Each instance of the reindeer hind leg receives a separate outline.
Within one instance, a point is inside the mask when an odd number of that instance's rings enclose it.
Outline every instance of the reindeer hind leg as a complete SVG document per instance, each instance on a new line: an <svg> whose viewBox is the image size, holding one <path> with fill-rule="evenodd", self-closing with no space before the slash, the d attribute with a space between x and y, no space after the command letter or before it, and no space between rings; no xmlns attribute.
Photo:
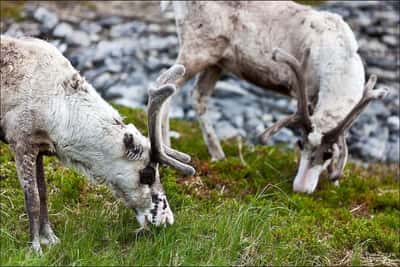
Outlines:
<svg viewBox="0 0 400 267"><path fill-rule="evenodd" d="M15 152L15 156L18 176L22 187L24 191L25 200L25 204L27 212L29 218L30 228L30 238L32 247L34 251L41 255L42 251L40 244L40 237L39 233L40 227L40 202L38 189L37 185L36 174L36 160L38 153L38 149L28 144L17 144L14 148Z"/></svg>
<svg viewBox="0 0 400 267"><path fill-rule="evenodd" d="M59 239L54 233L52 229L48 218L47 197L46 183L45 181L43 163L43 155L39 154L37 158L36 165L36 175L39 195L40 201L40 243L47 245L53 245L59 243Z"/></svg>

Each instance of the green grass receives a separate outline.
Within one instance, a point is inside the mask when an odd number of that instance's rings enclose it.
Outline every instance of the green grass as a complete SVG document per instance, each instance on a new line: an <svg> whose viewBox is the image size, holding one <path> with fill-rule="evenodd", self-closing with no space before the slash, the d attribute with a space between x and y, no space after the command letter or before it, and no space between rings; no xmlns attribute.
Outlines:
<svg viewBox="0 0 400 267"><path fill-rule="evenodd" d="M175 225L165 228L152 228L150 232L136 236L135 231L138 227L133 212L112 197L106 188L89 184L84 177L63 166L54 158L47 158L45 170L48 183L50 219L62 243L52 248L44 247L44 254L41 258L33 254L28 247L28 218L24 211L23 193L18 182L12 155L6 145L0 145L0 213L1 217L0 240L0 265L232 265L326 265L341 264L351 265L374 264L399 265L399 246L400 212L398 171L395 167L373 166L367 169L348 163L341 186L337 188L325 180L321 182L316 193L310 196L291 192L291 182L296 170L296 153L283 147L243 146L244 165L239 159L237 141L233 140L223 143L229 159L211 163L196 123L173 121L172 128L182 133L181 138L173 142L173 146L192 154L197 171L196 177L184 177L165 167L162 172L162 180L175 216ZM118 107L128 122L134 122L139 129L145 130L145 113Z"/></svg>
<svg viewBox="0 0 400 267"><path fill-rule="evenodd" d="M19 21L23 20L23 18L22 9L25 2L26 1L11 1L1 0L0 3L0 20L11 18L17 21Z"/></svg>

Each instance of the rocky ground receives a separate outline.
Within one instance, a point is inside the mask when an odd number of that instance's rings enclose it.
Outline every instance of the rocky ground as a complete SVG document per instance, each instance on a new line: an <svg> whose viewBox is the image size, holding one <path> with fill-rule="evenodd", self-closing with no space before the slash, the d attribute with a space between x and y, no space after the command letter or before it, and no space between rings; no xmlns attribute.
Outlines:
<svg viewBox="0 0 400 267"><path fill-rule="evenodd" d="M161 70L172 65L176 59L179 46L171 11L160 15L157 2L146 3L94 2L87 1L85 5L60 4L32 2L25 5L23 11L24 20L16 22L12 19L6 19L1 21L1 33L14 36L28 35L45 39L56 45L105 98L127 106L145 108L147 97L147 90ZM377 101L370 104L350 130L347 139L352 157L368 161L399 162L399 80L400 76L399 43L399 5L395 2L368 1L352 2L331 2L318 7L341 15L354 31L359 42L361 55L366 65L367 76L373 73L378 75L378 86L387 86L390 90L390 95L383 102ZM215 93L209 103L210 116L221 139L240 135L250 142L258 143L256 136L278 119L292 113L296 106L294 101L287 98L264 90L229 75L224 75L217 84ZM172 117L193 120L195 116L191 103L190 92L193 82L186 84L181 93L173 99ZM290 129L285 128L271 139L271 143L286 143L293 147L298 134Z"/></svg>

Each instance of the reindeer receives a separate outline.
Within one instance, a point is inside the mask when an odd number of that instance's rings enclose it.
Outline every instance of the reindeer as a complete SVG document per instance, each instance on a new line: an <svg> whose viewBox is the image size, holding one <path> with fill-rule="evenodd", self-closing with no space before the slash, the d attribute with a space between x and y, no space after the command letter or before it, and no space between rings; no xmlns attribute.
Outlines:
<svg viewBox="0 0 400 267"><path fill-rule="evenodd" d="M294 191L312 193L316 188L321 172L327 169L331 180L336 181L342 174L348 154L345 138L345 132L362 110L371 100L384 97L387 93L384 89L372 91L377 77L372 76L363 90L364 82L364 69L357 51L358 47L354 35L349 27L340 16L326 12L316 11L308 7L287 1L172 1L180 46L178 57L175 63L185 65L186 74L175 82L178 87L198 74L193 93L194 106L206 145L213 160L222 160L225 156L214 130L207 116L207 103L222 72L226 71L266 89L297 99L298 107L297 113L277 122L259 136L264 144L269 137L283 127L293 125L302 130L302 136L299 144L301 151L301 158L298 171L293 184ZM169 143L168 105L164 113L163 135L164 143ZM161 9L165 9L170 1L161 1Z"/></svg>
<svg viewBox="0 0 400 267"><path fill-rule="evenodd" d="M3 142L8 143L14 152L18 177L25 194L25 202L30 224L30 236L33 250L42 254L41 243L51 245L59 242L49 222L47 206L47 197L43 166L43 155L56 155L64 164L74 167L95 182L106 183L117 198L121 198L127 206L135 210L137 220L143 229L149 224L160 225L173 224L174 218L161 183L158 168L160 163L170 166L186 174L193 175L195 170L187 164L191 161L189 156L164 145L161 138L161 111L163 103L175 92L175 85L169 84L184 73L184 67L177 65L172 67L159 77L156 88L149 90L148 119L149 138L144 137L132 124L124 124L119 113L100 97L89 83L85 81L55 47L41 40L35 39L16 39L1 35L1 59L0 64L1 82L0 137Z"/></svg>

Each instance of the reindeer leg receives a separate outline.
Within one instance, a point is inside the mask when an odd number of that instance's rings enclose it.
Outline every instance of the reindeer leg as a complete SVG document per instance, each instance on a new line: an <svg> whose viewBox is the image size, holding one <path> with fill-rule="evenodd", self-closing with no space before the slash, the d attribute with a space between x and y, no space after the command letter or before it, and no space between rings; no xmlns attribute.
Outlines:
<svg viewBox="0 0 400 267"><path fill-rule="evenodd" d="M59 239L57 237L54 233L49 222L48 216L47 199L47 195L46 184L44 176L43 159L43 155L39 154L37 158L36 165L36 175L39 195L40 201L40 243L47 245L53 245L59 243Z"/></svg>
<svg viewBox="0 0 400 267"><path fill-rule="evenodd" d="M209 121L207 115L207 100L211 95L215 87L215 85L221 74L221 69L217 67L208 67L204 72L200 74L196 82L195 88L193 90L194 109L195 109L197 116L202 132L204 141L208 148L210 154L213 160L220 160L225 158L225 155L223 151L220 143L214 130L212 125Z"/></svg>
<svg viewBox="0 0 400 267"><path fill-rule="evenodd" d="M177 87L179 94L179 89L188 81L194 77L198 73L200 73L207 68L218 62L219 58L216 54L214 47L196 47L199 53L192 53L193 49L192 45L188 46L182 43L176 63L184 66L186 70L184 76L178 79L175 83ZM170 100L167 100L163 106L163 111L161 119L162 121L162 133L163 141L165 145L170 146L169 130L170 128L169 118L170 104Z"/></svg>
<svg viewBox="0 0 400 267"><path fill-rule="evenodd" d="M23 144L17 143L14 150L16 155L16 163L18 175L21 185L24 191L26 209L28 214L30 226L30 238L33 250L41 255L42 251L40 244L40 238L39 234L40 226L40 202L38 189L37 185L36 174L36 160L38 153L38 149L28 144Z"/></svg>

